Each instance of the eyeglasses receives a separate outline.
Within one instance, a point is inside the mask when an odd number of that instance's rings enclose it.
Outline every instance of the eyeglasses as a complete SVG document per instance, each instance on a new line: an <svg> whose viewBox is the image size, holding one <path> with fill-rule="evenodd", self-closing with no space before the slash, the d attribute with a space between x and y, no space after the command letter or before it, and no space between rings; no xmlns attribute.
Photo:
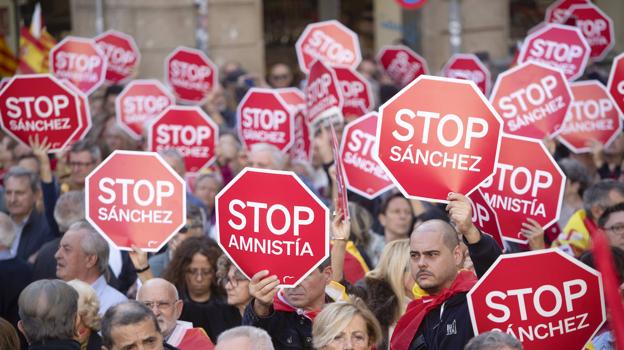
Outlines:
<svg viewBox="0 0 624 350"><path fill-rule="evenodd" d="M615 224L609 227L605 227L606 232L607 231L610 231L618 235L620 235L624 234L624 223L620 223L622 224Z"/></svg>
<svg viewBox="0 0 624 350"><path fill-rule="evenodd" d="M69 162L68 164L70 168L79 167L86 167L90 166L94 164L94 162Z"/></svg>
<svg viewBox="0 0 624 350"><path fill-rule="evenodd" d="M198 276L205 277L210 276L214 274L214 271L211 269L206 269L208 270L202 269L187 269L186 272L186 274L191 275L194 277Z"/></svg>
<svg viewBox="0 0 624 350"><path fill-rule="evenodd" d="M247 280L244 276L236 276L232 278L233 277L226 276L228 277L224 277L219 280L220 285L226 288L229 282L232 288L237 288L239 284L239 282Z"/></svg>
<svg viewBox="0 0 624 350"><path fill-rule="evenodd" d="M155 307L160 310L170 309L169 308L176 302L158 301L146 301L142 303L147 306L149 309L153 309Z"/></svg>

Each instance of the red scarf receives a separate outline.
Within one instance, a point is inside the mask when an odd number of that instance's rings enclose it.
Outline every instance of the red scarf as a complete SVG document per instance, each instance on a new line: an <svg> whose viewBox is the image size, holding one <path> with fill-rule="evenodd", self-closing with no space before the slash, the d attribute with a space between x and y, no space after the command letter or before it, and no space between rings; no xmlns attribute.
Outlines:
<svg viewBox="0 0 624 350"><path fill-rule="evenodd" d="M274 306L274 310L278 311L291 312L299 314L304 316L314 322L314 319L320 311L307 311L303 309L297 308L289 304L284 295L283 289L278 291L274 297L274 301L273 306Z"/></svg>
<svg viewBox="0 0 624 350"><path fill-rule="evenodd" d="M407 350L426 315L432 310L442 304L447 300L458 293L467 292L476 284L477 279L473 272L465 270L461 270L458 274L450 288L444 290L436 296L426 296L416 299L409 303L405 313L399 320L392 336L390 350Z"/></svg>
<svg viewBox="0 0 624 350"><path fill-rule="evenodd" d="M214 350L214 345L206 333L202 328L190 328L192 329L187 329L181 342L177 347L181 350L201 349L204 350Z"/></svg>

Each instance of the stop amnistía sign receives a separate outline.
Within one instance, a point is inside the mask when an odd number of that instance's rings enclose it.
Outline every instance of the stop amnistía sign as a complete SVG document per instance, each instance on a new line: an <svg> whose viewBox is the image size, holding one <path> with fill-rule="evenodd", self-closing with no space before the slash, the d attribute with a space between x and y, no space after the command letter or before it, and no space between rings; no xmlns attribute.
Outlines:
<svg viewBox="0 0 624 350"><path fill-rule="evenodd" d="M622 128L621 114L614 100L603 84L596 80L576 82L570 84L574 99L565 122L559 135L559 140L572 151L575 153L586 153L591 151L591 142L596 141L601 143L606 147L612 143L620 133Z"/></svg>
<svg viewBox="0 0 624 350"><path fill-rule="evenodd" d="M132 250L131 246L135 245L146 252L157 252L186 224L186 192L184 180L156 153L150 152L126 151L116 150L86 177L85 184L86 218L108 242L123 250Z"/></svg>
<svg viewBox="0 0 624 350"><path fill-rule="evenodd" d="M614 24L611 18L607 15L598 7L592 3L574 5L569 8L570 15L576 20L576 25L584 35L591 49L590 57L595 61L602 61L615 44Z"/></svg>
<svg viewBox="0 0 624 350"><path fill-rule="evenodd" d="M536 61L561 70L568 80L574 80L582 76L588 61L591 50L584 36L578 28L565 25L551 23L544 26L527 36L519 54L518 63L522 63L530 61L534 62Z"/></svg>
<svg viewBox="0 0 624 350"><path fill-rule="evenodd" d="M527 62L499 74L490 98L492 105L503 119L504 123L504 131L507 133L539 139L558 133L568 112L573 97L566 78L560 70L535 62Z"/></svg>
<svg viewBox="0 0 624 350"><path fill-rule="evenodd" d="M326 118L332 121L337 120L343 121L342 108L344 100L340 90L340 86L334 70L319 60L314 63L311 67L307 83L304 89L307 109L306 114L309 122L311 126L315 127Z"/></svg>
<svg viewBox="0 0 624 350"><path fill-rule="evenodd" d="M449 78L464 79L473 81L486 96L489 92L491 79L489 70L475 54L454 54L449 60L442 69L442 75Z"/></svg>
<svg viewBox="0 0 624 350"><path fill-rule="evenodd" d="M329 257L329 210L306 186L293 172L244 168L216 197L216 228L218 244L238 268L248 279L265 268L272 275L276 275L282 287L294 287L324 260ZM265 189L283 189L278 191Z"/></svg>
<svg viewBox="0 0 624 350"><path fill-rule="evenodd" d="M624 113L624 54L619 54L613 61L611 69L608 83L607 87L616 104L619 108L621 113Z"/></svg>
<svg viewBox="0 0 624 350"><path fill-rule="evenodd" d="M340 148L340 155L345 173L346 181L346 185L348 189L366 198L371 200L390 189L394 186L391 180L373 156L373 148L376 147L376 132L378 121L378 114L375 112L371 112L347 124L344 129L342 135L342 140Z"/></svg>
<svg viewBox="0 0 624 350"><path fill-rule="evenodd" d="M131 36L121 32L113 30L109 30L94 38L94 40L107 57L107 68L105 78L107 83L114 84L120 84L126 82L137 74L140 60L140 52L135 41Z"/></svg>
<svg viewBox="0 0 624 350"><path fill-rule="evenodd" d="M157 80L153 79L135 80L129 83L117 97L115 101L116 115L117 122L126 133L136 140L140 140L147 124L159 115L168 107L174 104L174 99L164 85Z"/></svg>
<svg viewBox="0 0 624 350"><path fill-rule="evenodd" d="M602 280L600 273L558 249L548 249L521 253L500 255L491 267L479 280L467 295L468 306L475 335L496 329L509 334L520 340L524 350L560 349L579 350L585 349L585 345L598 331L606 319Z"/></svg>
<svg viewBox="0 0 624 350"><path fill-rule="evenodd" d="M80 129L76 132L72 138L69 143L70 145L81 140L87 135L90 130L92 126L92 119L89 104L88 96L83 93L79 90L70 82L66 80L60 81L76 95L78 99L80 115L81 125Z"/></svg>
<svg viewBox="0 0 624 350"><path fill-rule="evenodd" d="M305 96L302 91L296 88L284 88L276 90L280 95L284 101L288 104L290 109L295 111L294 122L294 142L289 152L292 159L294 160L310 162L312 159L312 142L310 134L310 128L305 114L306 110L306 105Z"/></svg>
<svg viewBox="0 0 624 350"><path fill-rule="evenodd" d="M535 220L543 227L547 227L554 223L558 220L565 186L565 176L541 141L514 135L504 135L501 142L500 155L496 168L496 173L481 185L480 189L486 200L497 214L502 234L506 239L520 243L528 243L527 239L520 233L523 223L528 218Z"/></svg>
<svg viewBox="0 0 624 350"><path fill-rule="evenodd" d="M334 67L334 69L341 91L344 101L342 109L342 113L345 118L349 120L362 116L373 109L373 103L372 90L367 80L359 74L356 70L349 68Z"/></svg>
<svg viewBox="0 0 624 350"><path fill-rule="evenodd" d="M238 129L239 135L245 148L250 149L253 144L260 143L267 143L276 146L280 151L285 152L291 147L294 141L294 112L277 91L272 89L262 88L250 88L237 107Z"/></svg>
<svg viewBox="0 0 624 350"><path fill-rule="evenodd" d="M295 45L299 67L304 73L309 74L311 67L316 60L321 60L331 66L343 66L355 69L361 62L361 56L358 35L338 21L334 20L328 20L307 25L297 41Z"/></svg>
<svg viewBox="0 0 624 350"><path fill-rule="evenodd" d="M168 149L176 149L184 156L186 172L195 173L212 164L216 159L215 149L218 141L218 125L197 106L170 106L151 122L148 130L147 151L157 152Z"/></svg>
<svg viewBox="0 0 624 350"><path fill-rule="evenodd" d="M177 100L183 103L201 105L207 100L209 92L218 84L218 73L217 68L211 60L200 50L184 47L178 47L166 58L165 65L165 80L172 90Z"/></svg>
<svg viewBox="0 0 624 350"><path fill-rule="evenodd" d="M488 102L485 97L472 81L437 77L422 75L381 106L377 130L378 148L375 155L398 188L406 197L441 202L445 202L449 192L456 192L468 195L493 173L497 162L502 131L502 120ZM423 180L415 181L415 176Z"/></svg>
<svg viewBox="0 0 624 350"><path fill-rule="evenodd" d="M60 152L77 135L81 132L83 125L83 118L81 114L81 107L78 95L53 76L46 74L35 74L33 75L19 75L10 80L4 87L0 93L0 122L3 130L17 141L27 146L29 145L29 137L37 136L40 141L47 137L51 152Z"/></svg>
<svg viewBox="0 0 624 350"><path fill-rule="evenodd" d="M492 209L480 190L478 189L472 192L469 197L472 209L472 222L480 231L493 237L502 249L504 248L503 239L501 235L501 230L496 212Z"/></svg>
<svg viewBox="0 0 624 350"><path fill-rule="evenodd" d="M89 95L104 83L107 67L107 59L105 54L98 46L93 39L72 36L68 36L52 48L49 56L51 72L59 79L67 79L81 91L86 94Z"/></svg>
<svg viewBox="0 0 624 350"><path fill-rule="evenodd" d="M589 3L589 0L558 0L553 3L546 9L545 18L545 22L550 23L564 23L569 17L570 13L569 9L572 5Z"/></svg>
<svg viewBox="0 0 624 350"><path fill-rule="evenodd" d="M406 46L400 45L395 45L391 46L383 46L377 56L377 60L385 72L395 83L401 87L404 87L419 76L425 74L429 74L426 60Z"/></svg>

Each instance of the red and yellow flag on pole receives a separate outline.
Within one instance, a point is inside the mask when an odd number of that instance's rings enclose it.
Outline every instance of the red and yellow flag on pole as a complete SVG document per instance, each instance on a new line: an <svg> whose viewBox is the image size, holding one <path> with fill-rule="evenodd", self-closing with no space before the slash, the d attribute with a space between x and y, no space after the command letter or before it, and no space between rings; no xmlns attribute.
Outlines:
<svg viewBox="0 0 624 350"><path fill-rule="evenodd" d="M49 71L48 56L51 49L56 45L56 41L47 31L43 24L41 13L41 6L37 2L33 15L30 28L23 26L20 31L20 37L19 72L23 74L46 73Z"/></svg>
<svg viewBox="0 0 624 350"><path fill-rule="evenodd" d="M14 53L6 41L4 36L0 35L0 77L10 77L14 75L17 69L18 61Z"/></svg>

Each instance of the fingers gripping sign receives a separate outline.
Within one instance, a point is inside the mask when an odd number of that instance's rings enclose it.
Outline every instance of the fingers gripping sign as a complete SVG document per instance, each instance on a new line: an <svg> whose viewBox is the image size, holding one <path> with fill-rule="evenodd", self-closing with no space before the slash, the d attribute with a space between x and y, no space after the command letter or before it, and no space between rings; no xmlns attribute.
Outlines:
<svg viewBox="0 0 624 350"><path fill-rule="evenodd" d="M450 192L447 197L448 203L446 207L451 222L459 233L463 235L470 244L474 244L480 240L480 232L474 225L472 221L473 212L472 211L472 207L469 199L465 196L461 194Z"/></svg>

